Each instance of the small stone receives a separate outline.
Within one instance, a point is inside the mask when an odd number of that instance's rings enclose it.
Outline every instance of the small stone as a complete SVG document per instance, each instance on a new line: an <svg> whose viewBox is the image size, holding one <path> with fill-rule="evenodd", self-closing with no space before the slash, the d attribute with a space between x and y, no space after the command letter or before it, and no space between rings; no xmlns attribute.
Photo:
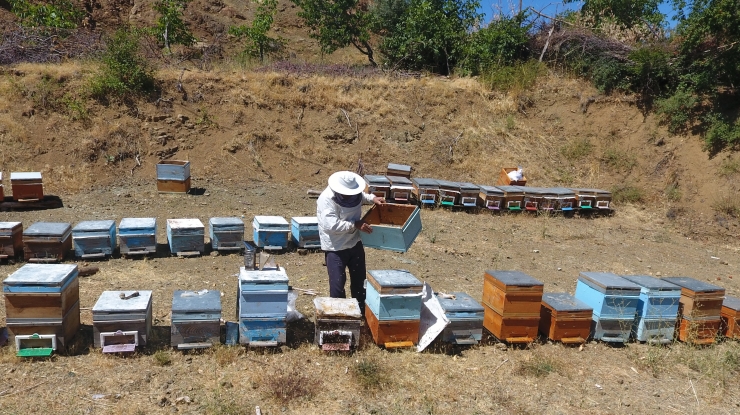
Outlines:
<svg viewBox="0 0 740 415"><path fill-rule="evenodd" d="M219 251L211 251L210 254L210 256L215 257L219 255L218 252Z"/></svg>
<svg viewBox="0 0 740 415"><path fill-rule="evenodd" d="M562 268L558 267L557 270L558 271L562 271Z"/></svg>

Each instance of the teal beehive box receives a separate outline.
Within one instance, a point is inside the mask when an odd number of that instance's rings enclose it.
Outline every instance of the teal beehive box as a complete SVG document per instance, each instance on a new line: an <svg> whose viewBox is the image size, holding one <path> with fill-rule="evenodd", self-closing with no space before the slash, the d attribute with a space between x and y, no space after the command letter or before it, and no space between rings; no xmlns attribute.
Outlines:
<svg viewBox="0 0 740 415"><path fill-rule="evenodd" d="M372 226L373 233L359 232L364 246L374 248L402 252L406 252L422 230L420 211L419 207L413 205L391 204L386 203L381 205L375 204L363 217L363 221Z"/></svg>
<svg viewBox="0 0 740 415"><path fill-rule="evenodd" d="M136 255L146 255L156 252L156 233L157 229L156 222L156 218L123 218L119 224L120 253L127 256Z"/></svg>
<svg viewBox="0 0 740 415"><path fill-rule="evenodd" d="M72 238L76 257L85 259L92 258L101 258L110 257L116 249L117 242L115 221L111 220L95 220L93 221L84 221L77 224L72 230Z"/></svg>
<svg viewBox="0 0 740 415"><path fill-rule="evenodd" d="M575 297L593 308L593 319L595 326L593 333L594 339L610 342L616 342L625 343L629 340L633 323L637 312L637 306L640 294L640 286L615 274L606 272L581 272L578 279L575 293Z"/></svg>

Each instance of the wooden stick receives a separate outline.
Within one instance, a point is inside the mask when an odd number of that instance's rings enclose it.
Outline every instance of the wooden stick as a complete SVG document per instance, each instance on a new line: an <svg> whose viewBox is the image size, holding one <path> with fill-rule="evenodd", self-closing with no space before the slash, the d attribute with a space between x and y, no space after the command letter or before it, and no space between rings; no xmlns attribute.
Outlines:
<svg viewBox="0 0 740 415"><path fill-rule="evenodd" d="M504 363L508 362L509 359L508 358L506 359L499 364L494 370L494 371L491 372L491 375L493 375Z"/></svg>
<svg viewBox="0 0 740 415"><path fill-rule="evenodd" d="M555 26L553 25L549 31L547 39L542 51L539 57L539 62L542 62L543 57L549 45L550 40Z"/></svg>
<svg viewBox="0 0 740 415"><path fill-rule="evenodd" d="M691 379L689 379L690 385L695 397L698 406L699 405L700 405L696 391L693 385L693 383Z"/></svg>
<svg viewBox="0 0 740 415"><path fill-rule="evenodd" d="M536 10L532 7L530 5L529 9L536 14L542 17L548 18L548 19L562 23L572 26L573 26L573 24L564 20L549 16L541 13Z"/></svg>
<svg viewBox="0 0 740 415"><path fill-rule="evenodd" d="M321 193L321 191L310 189L307 190L307 195L311 197L319 197Z"/></svg>
<svg viewBox="0 0 740 415"><path fill-rule="evenodd" d="M352 125L348 116L347 112L343 109L340 108L341 112L342 111L346 118L348 123L349 127L352 128Z"/></svg>

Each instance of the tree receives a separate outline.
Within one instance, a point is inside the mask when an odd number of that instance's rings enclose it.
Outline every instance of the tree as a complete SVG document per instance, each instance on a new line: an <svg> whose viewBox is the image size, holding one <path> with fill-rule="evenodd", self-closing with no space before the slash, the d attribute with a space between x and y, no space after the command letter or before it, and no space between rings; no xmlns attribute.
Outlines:
<svg viewBox="0 0 740 415"><path fill-rule="evenodd" d="M45 2L31 2L28 0L9 0L11 10L20 20L22 25L26 26L35 27L41 26L68 29L76 28L79 23L85 15L84 10L69 0L52 0Z"/></svg>
<svg viewBox="0 0 740 415"><path fill-rule="evenodd" d="M169 51L172 44L181 44L185 46L192 46L197 40L182 19L183 12L187 4L191 0L157 0L153 6L154 10L161 14L153 31L157 39L163 43L165 48Z"/></svg>
<svg viewBox="0 0 740 415"><path fill-rule="evenodd" d="M371 64L376 65L373 48L370 43L370 35L373 23L373 16L365 2L360 0L290 0L302 9L298 14L311 30L310 36L319 42L322 52L330 54L340 48L352 45L359 51L366 56Z"/></svg>
<svg viewBox="0 0 740 415"><path fill-rule="evenodd" d="M658 7L664 0L584 0L581 12L594 17L597 27L604 19L610 19L621 26L626 28L630 28L636 25L647 23L652 26L659 26L663 24L665 20L665 16L659 11ZM564 0L564 3L573 3L580 2L583 0Z"/></svg>
<svg viewBox="0 0 740 415"><path fill-rule="evenodd" d="M468 42L464 59L461 65L466 73L476 75L494 66L507 66L526 58L528 54L527 44L529 40L528 32L532 24L524 24L528 13L522 12L512 17L500 16L494 20L486 27L472 33Z"/></svg>
<svg viewBox="0 0 740 415"><path fill-rule="evenodd" d="M247 43L245 46L245 53L252 56L259 56L260 62L264 61L265 52L270 49L270 45L278 44L282 44L282 39L269 37L266 33L270 30L277 7L277 0L252 0L258 5L253 22L250 27L246 25L231 27L229 33L238 37L247 39Z"/></svg>
<svg viewBox="0 0 740 415"><path fill-rule="evenodd" d="M92 96L102 100L111 95L121 98L125 98L153 90L155 85L153 70L148 61L139 51L140 32L127 26L121 26L116 32L106 39L106 48L101 57L102 64L99 72L92 78L90 87Z"/></svg>

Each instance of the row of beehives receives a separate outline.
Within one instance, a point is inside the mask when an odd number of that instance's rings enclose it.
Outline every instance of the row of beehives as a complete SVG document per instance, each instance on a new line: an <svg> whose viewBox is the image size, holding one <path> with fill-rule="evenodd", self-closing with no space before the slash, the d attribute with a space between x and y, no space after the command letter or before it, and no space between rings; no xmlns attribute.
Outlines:
<svg viewBox="0 0 740 415"><path fill-rule="evenodd" d="M34 201L44 199L42 180L41 172L11 172L10 178L11 182L12 198L17 201ZM0 202L3 202L5 198L5 193L3 183L3 174L0 170Z"/></svg>

